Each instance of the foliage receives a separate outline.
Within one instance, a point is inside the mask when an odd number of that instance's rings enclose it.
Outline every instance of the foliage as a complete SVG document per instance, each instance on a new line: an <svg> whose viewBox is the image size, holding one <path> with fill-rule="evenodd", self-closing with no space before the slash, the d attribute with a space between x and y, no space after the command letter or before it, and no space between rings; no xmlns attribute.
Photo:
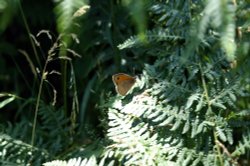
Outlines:
<svg viewBox="0 0 250 166"><path fill-rule="evenodd" d="M240 84L243 78L239 77L239 74L230 65L234 60L235 44L228 44L228 40L234 40L234 28L235 24L232 18L235 12L231 8L236 7L228 1L226 4L218 4L213 1L209 1L203 12L204 17L200 17L191 13L186 16L191 16L190 20L184 19L180 22L168 26L165 31L158 29L154 29L145 34L148 42L145 49L139 39L139 36L130 38L118 47L122 49L139 47L145 50L145 56L155 56L157 61L152 65L146 65L143 73L141 79L148 83L143 88L144 92L137 93L133 91L134 97L124 105L118 104L120 99L109 109L108 116L109 120L107 137L114 143L108 149L114 151L113 156L126 165L155 165L166 164L171 161L178 165L236 165L242 160L237 160L228 149L233 149L234 143L238 141L233 138L233 131L238 129L233 125L229 123L233 120L229 116L240 111L237 106L236 99L244 97L245 87ZM183 11L200 10L201 3L194 8L187 0L184 4L173 3L172 10L175 10L175 15L182 14ZM245 148L249 150L247 140L244 136L244 143L239 144L242 151L241 155L246 154L244 150ZM164 7L171 4L157 3L157 9L164 9ZM154 5L151 9L152 15L157 14ZM159 24L164 23L163 18L155 21ZM250 126L248 124L241 129L241 133ZM240 122L248 122L244 119L249 116L245 116ZM190 31L186 32L187 27L192 27ZM194 30L194 25L200 25ZM195 37L195 32L200 32ZM194 19L194 23L189 21ZM189 10L185 8L190 6Z"/></svg>
<svg viewBox="0 0 250 166"><path fill-rule="evenodd" d="M97 165L96 159L94 156L89 159L90 160L86 159L83 160L80 158L75 159L77 158L70 159L69 161L62 161L58 160L57 162L57 160L50 162L45 163L42 165L47 166L54 166L58 165L65 166L71 165L74 166L72 165L85 166L93 166Z"/></svg>
<svg viewBox="0 0 250 166"><path fill-rule="evenodd" d="M225 0L216 1L212 0L207 2L194 0L188 1L160 1L156 0L133 3L129 0L117 1L93 1L86 7L87 2L75 0L71 1L64 0L56 3L57 24L59 37L55 37L48 31L42 30L36 36L30 35L35 48L38 60L25 50L19 50L29 65L29 70L32 74L32 78L27 83L33 85L29 90L31 95L25 98L21 92L16 95L8 93L1 93L0 107L6 109L11 108L10 103L16 102L17 111L12 119L8 119L7 123L1 120L2 132L0 140L1 158L1 163L9 165L71 165L207 165L249 165L250 136L249 131L249 73L248 69L250 48L249 35L249 4L243 0L237 1ZM142 73L137 76L135 84L126 96L113 96L108 92L111 86L111 79L106 79L116 71ZM43 48L43 42L39 41L44 33L51 44ZM23 70L18 71L24 75Z"/></svg>
<svg viewBox="0 0 250 166"><path fill-rule="evenodd" d="M44 150L40 148L36 148L19 140L14 139L7 135L3 134L1 134L0 139L1 145L0 143L1 151L1 165L23 165L23 163L33 163L34 165L38 165L42 163L42 161L48 159L49 156L48 153Z"/></svg>
<svg viewBox="0 0 250 166"><path fill-rule="evenodd" d="M0 3L0 14L1 12L0 21L1 19L0 28L0 35L5 29L5 27L6 29L8 25L11 20L12 19L17 7L18 7L18 2L20 1L16 0L14 1L2 0Z"/></svg>

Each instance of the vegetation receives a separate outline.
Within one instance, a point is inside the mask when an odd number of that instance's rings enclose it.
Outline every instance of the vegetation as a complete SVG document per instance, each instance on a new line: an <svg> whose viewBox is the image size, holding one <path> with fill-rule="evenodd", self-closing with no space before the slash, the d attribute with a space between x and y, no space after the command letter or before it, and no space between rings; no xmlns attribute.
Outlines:
<svg viewBox="0 0 250 166"><path fill-rule="evenodd" d="M5 165L43 165L47 166L76 165L115 165L205 165L209 166L242 165L250 165L250 99L250 73L248 67L250 63L250 4L248 0L212 0L208 1L190 0L182 0L110 1L94 0L89 2L84 0L60 1L38 1L0 0L0 53L1 57L0 66L0 123L1 127L0 142L0 164ZM117 73L126 73L136 76L136 82L126 96L116 95L111 76Z"/></svg>

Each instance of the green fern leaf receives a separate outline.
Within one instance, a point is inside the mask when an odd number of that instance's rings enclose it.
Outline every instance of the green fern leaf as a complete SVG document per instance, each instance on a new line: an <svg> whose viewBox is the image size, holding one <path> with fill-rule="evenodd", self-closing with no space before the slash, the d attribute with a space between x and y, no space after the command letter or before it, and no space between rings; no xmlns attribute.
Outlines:
<svg viewBox="0 0 250 166"><path fill-rule="evenodd" d="M78 158L74 158L70 159L67 161L60 160L56 160L44 163L43 166L70 166L68 165L73 166L98 166L96 159L94 156L89 157L91 158L86 159Z"/></svg>

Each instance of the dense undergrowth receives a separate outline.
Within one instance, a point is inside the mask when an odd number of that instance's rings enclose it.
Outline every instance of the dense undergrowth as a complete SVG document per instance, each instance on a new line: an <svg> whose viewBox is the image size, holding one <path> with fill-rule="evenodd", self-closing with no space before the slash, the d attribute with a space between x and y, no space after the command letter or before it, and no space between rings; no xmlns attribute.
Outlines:
<svg viewBox="0 0 250 166"><path fill-rule="evenodd" d="M0 95L1 100L0 105L1 110L0 161L1 165L92 165L209 165L250 165L249 152L250 145L249 102L249 65L250 41L249 2L244 0L237 1L227 0L211 0L206 2L197 0L185 1L176 0L172 1L149 0L132 2L128 0L118 1L106 1L96 0L89 3L77 0L57 2L54 10L57 20L57 35L50 30L39 30L37 34L31 33L32 25L29 21L24 5L17 2L6 1L7 6L11 4L16 9L4 8L0 10L20 12L22 16L21 20L24 24L24 28L29 34L26 42L31 43L27 50L18 45L13 46L2 38L0 44L2 48L6 45L17 50L9 53L5 48L1 50L1 54L10 56L15 65L4 69L8 62L8 57L0 65L2 69L1 77L3 84ZM112 74L122 72L137 75L136 83L126 96L120 96L110 92L114 89L111 78ZM5 36L3 32L8 32L8 17L1 16L6 19L1 26L1 35Z"/></svg>

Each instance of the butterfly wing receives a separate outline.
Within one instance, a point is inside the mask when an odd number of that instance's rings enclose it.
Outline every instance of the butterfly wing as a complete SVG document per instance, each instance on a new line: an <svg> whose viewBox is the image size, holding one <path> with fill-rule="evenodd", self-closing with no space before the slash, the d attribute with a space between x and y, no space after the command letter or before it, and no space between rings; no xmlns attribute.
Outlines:
<svg viewBox="0 0 250 166"><path fill-rule="evenodd" d="M121 82L120 82L119 86L116 86L116 89L119 94L125 96L127 93L131 88L134 84L135 83L135 79L130 79L132 80L125 80Z"/></svg>
<svg viewBox="0 0 250 166"><path fill-rule="evenodd" d="M117 93L119 93L121 95L125 96L127 93L129 91L136 81L135 77L133 77L123 73L118 73L120 74L116 74L112 76L113 83L115 84L116 89Z"/></svg>

